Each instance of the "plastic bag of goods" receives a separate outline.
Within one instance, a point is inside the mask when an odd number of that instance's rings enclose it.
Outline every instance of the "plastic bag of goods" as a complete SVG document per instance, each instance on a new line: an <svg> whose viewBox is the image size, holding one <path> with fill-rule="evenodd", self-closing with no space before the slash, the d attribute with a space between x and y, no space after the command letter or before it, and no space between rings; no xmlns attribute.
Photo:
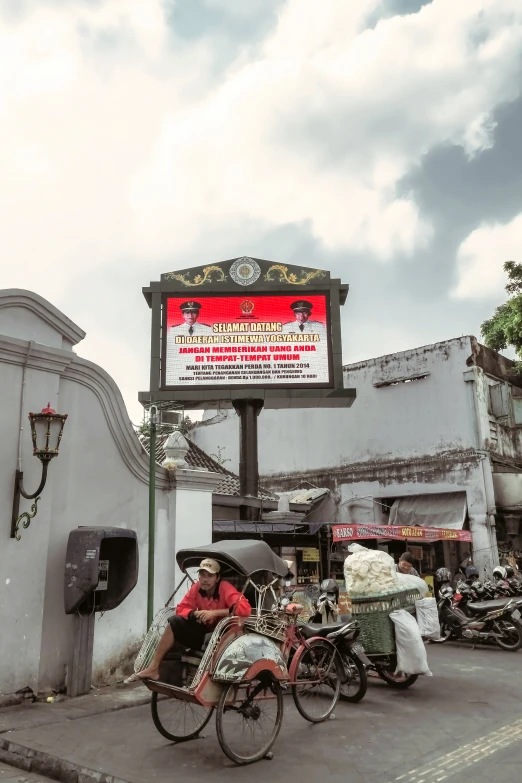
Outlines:
<svg viewBox="0 0 522 783"><path fill-rule="evenodd" d="M423 599L429 594L429 588L426 582L420 577L410 574L404 574L398 571L397 574L399 589L417 590Z"/></svg>
<svg viewBox="0 0 522 783"><path fill-rule="evenodd" d="M430 639L440 639L440 628L436 598L424 598L415 602L417 623L422 637Z"/></svg>
<svg viewBox="0 0 522 783"><path fill-rule="evenodd" d="M387 594L400 589L397 577L397 573L393 558L385 552L378 550L373 550L357 545L357 549L345 559L344 572L348 596L366 596Z"/></svg>
<svg viewBox="0 0 522 783"><path fill-rule="evenodd" d="M433 676L428 667L426 650L421 635L419 627L414 617L407 610L398 610L390 613L390 617L395 625L395 638L397 654L397 665L396 672L408 675L422 675Z"/></svg>

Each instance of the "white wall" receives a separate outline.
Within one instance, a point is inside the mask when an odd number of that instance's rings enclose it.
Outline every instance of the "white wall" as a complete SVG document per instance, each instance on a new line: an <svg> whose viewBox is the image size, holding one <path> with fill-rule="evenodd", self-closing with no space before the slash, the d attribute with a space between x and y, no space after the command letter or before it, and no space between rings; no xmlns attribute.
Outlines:
<svg viewBox="0 0 522 783"><path fill-rule="evenodd" d="M490 461L487 457L447 459L445 455L458 455L488 446L489 428L484 373L473 367L473 383L469 383L467 360L473 352L469 336L449 341L351 365L344 369L344 386L356 388L357 397L351 409L322 410L262 411L259 417L259 465L261 478L268 486L288 488L300 478L331 487L336 495L339 520L346 521L356 513L358 522L382 522L378 507L371 498L387 498L432 492L466 491L477 562L491 564L497 561L496 546L491 526L495 509ZM234 411L217 415L207 413L203 425L196 428L191 435L194 441L208 453L222 451L222 456L232 461L225 466L233 470L238 469L239 423ZM424 375L423 379L379 387L374 385ZM367 495L370 499L348 504L346 500Z"/></svg>
<svg viewBox="0 0 522 783"><path fill-rule="evenodd" d="M137 532L140 556L138 585L121 606L96 619L94 669L99 682L118 675L122 662L129 661L146 629L148 522L148 457L134 432L119 391L111 377L99 367L78 357L71 349L85 334L42 298L28 291L0 291L0 465L0 612L3 630L0 637L0 693L10 693L27 685L38 691L63 687L71 650L72 617L64 614L64 564L69 531L82 525L126 527ZM59 455L50 463L48 480L41 496L37 514L19 542L9 537L22 394L23 363L27 362L23 410L22 457L25 490L31 493L37 488L41 474L41 462L32 456L28 412L41 410L49 402L59 412L68 414ZM156 476L157 529L156 534L155 611L161 607L174 587L174 556L177 546L176 524L177 478L169 483L166 471L157 465ZM211 526L211 492L220 477L203 471L180 471L189 477L197 472L199 478L192 495L200 513L201 524L207 523L205 543ZM28 511L32 502L22 499L20 511ZM183 517L179 525L191 524L191 520Z"/></svg>
<svg viewBox="0 0 522 783"><path fill-rule="evenodd" d="M263 410L259 417L259 469L262 476L302 472L354 463L391 459L410 459L445 451L463 450L474 447L473 427L467 391L463 376L471 349L469 337L458 339L349 366L344 372L344 386L356 388L357 398L352 407L345 410ZM219 423L199 426L191 434L192 439L209 454L221 447L223 456L232 460L226 463L227 468L237 471L239 458L239 417L231 410L225 419L221 413ZM373 383L421 372L431 373L424 380L375 389Z"/></svg>

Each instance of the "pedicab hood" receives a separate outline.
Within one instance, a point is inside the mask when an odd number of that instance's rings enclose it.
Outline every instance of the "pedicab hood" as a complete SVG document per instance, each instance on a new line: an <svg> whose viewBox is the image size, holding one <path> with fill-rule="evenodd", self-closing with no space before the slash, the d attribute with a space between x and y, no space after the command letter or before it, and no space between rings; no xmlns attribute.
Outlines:
<svg viewBox="0 0 522 783"><path fill-rule="evenodd" d="M211 558L221 564L221 575L228 569L235 571L248 578L257 572L268 571L283 579L290 575L286 562L274 553L265 541L251 540L228 540L214 543L206 546L179 550L176 556L177 565L184 572L189 568L198 566L204 558Z"/></svg>

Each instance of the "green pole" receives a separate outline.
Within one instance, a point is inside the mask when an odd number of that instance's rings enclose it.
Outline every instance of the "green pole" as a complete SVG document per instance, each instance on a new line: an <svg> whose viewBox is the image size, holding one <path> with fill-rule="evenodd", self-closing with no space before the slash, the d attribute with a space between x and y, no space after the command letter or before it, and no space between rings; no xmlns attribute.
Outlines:
<svg viewBox="0 0 522 783"><path fill-rule="evenodd" d="M148 538L148 580L147 603L147 630L152 624L154 608L154 575L155 553L155 516L156 462L155 458L156 440L156 422L157 410L155 406L151 406L150 413L150 438L149 447L150 451L149 464L149 515Z"/></svg>

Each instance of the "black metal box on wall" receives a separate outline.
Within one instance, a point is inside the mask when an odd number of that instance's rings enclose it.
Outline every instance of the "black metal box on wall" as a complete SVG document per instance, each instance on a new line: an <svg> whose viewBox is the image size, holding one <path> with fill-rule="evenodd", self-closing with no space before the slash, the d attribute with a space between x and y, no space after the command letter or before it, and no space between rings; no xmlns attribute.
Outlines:
<svg viewBox="0 0 522 783"><path fill-rule="evenodd" d="M134 588L138 579L138 545L135 531L116 527L80 527L70 532L68 541L64 577L64 602L66 614L84 614L110 610L118 607Z"/></svg>

